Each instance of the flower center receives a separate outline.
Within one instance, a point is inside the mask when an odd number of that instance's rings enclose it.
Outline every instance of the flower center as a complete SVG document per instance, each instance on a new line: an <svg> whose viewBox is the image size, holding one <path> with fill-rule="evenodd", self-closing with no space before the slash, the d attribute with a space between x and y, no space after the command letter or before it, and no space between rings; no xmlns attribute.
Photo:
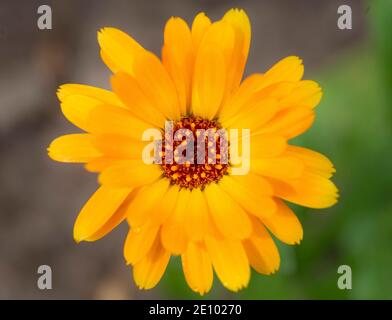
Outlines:
<svg viewBox="0 0 392 320"><path fill-rule="evenodd" d="M162 162L161 167L166 178L170 179L171 184L175 184L188 189L198 188L203 189L210 183L219 181L224 175L228 173L229 166L228 159L228 146L227 137L221 132L225 132L222 128L218 121L205 119L197 116L186 116L173 123L173 130L174 136L171 144L163 143Z"/></svg>

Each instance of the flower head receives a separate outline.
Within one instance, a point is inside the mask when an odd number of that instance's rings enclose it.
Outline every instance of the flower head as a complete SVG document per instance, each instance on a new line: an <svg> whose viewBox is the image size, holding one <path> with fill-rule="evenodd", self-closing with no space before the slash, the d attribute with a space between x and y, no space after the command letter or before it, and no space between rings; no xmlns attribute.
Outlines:
<svg viewBox="0 0 392 320"><path fill-rule="evenodd" d="M226 13L222 19L213 23L202 12L196 16L190 28L182 18L170 18L165 27L161 60L120 30L105 27L97 34L102 59L113 73L111 79L112 91L76 84L67 84L60 87L58 94L62 111L67 119L86 132L62 136L54 140L49 147L49 156L56 161L85 163L87 170L99 173L100 186L81 210L74 227L75 241L94 241L104 236L125 219L131 227L124 246L125 260L132 265L135 282L141 289L153 288L163 276L171 255L180 255L185 277L191 289L201 294L208 292L213 284L213 270L225 287L235 292L248 285L251 267L261 274L273 274L280 266L279 253L270 233L284 243L295 244L301 241L303 234L301 223L285 201L313 208L331 207L337 200L337 190L330 179L335 170L331 162L320 153L290 144L290 140L306 131L313 123L315 116L314 109L321 99L321 89L316 82L302 79L304 69L301 60L293 55L283 59L266 72L253 74L242 80L250 44L250 24L245 11L234 9ZM147 131L155 128L154 134L161 134L148 149ZM143 156L154 154L154 161L146 162Z"/></svg>

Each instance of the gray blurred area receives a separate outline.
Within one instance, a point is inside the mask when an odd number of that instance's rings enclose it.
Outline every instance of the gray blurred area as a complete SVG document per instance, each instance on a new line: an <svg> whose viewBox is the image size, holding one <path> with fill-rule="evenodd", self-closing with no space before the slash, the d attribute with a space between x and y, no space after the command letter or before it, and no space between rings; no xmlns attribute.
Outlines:
<svg viewBox="0 0 392 320"><path fill-rule="evenodd" d="M161 288L147 292L137 290L133 284L131 270L125 264L122 253L122 247L127 228L124 224L99 242L75 244L72 235L73 224L80 208L97 187L96 175L85 172L81 165L55 163L47 157L46 148L52 139L60 135L78 131L62 116L55 93L58 86L64 83L82 83L108 88L110 72L100 60L96 34L101 27L114 26L128 32L145 47L159 54L162 43L162 31L166 20L171 16L180 16L190 23L195 14L204 10L212 19L219 19L230 7L244 8L250 17L252 25L252 41L247 73L262 72L278 60L288 55L298 55L305 60L305 77L309 77L347 49L366 40L365 8L362 1L343 1L352 6L355 29L343 32L336 27L338 0L315 0L238 1L208 0L130 1L121 0L105 1L25 1L1 0L0 9L0 299L120 299L165 298ZM37 289L37 267L43 264L51 265L53 272L53 289L44 291ZM53 11L53 30L39 30L37 26L37 7L42 4L49 4Z"/></svg>

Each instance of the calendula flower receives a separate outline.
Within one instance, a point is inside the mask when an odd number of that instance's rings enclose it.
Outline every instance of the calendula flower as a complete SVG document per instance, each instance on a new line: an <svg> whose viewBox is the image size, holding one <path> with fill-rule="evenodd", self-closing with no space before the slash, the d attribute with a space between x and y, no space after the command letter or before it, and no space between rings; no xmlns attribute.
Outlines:
<svg viewBox="0 0 392 320"><path fill-rule="evenodd" d="M60 87L58 95L63 113L68 120L86 132L62 136L54 140L49 147L49 156L56 161L85 163L87 170L99 173L100 186L81 210L74 227L75 241L94 241L104 236L124 220L129 223L130 229L124 247L125 260L133 267L134 279L138 287L145 289L153 288L162 277L172 255L180 255L186 281L192 290L203 295L211 289L213 281L213 270L226 288L236 291L248 285L252 268L262 274L273 274L280 266L280 256L270 233L286 244L298 244L303 236L301 223L285 201L312 208L327 208L337 201L337 189L330 179L335 170L331 162L319 152L288 144L290 140L306 131L313 123L315 116L314 109L321 99L322 91L316 82L302 79L304 70L301 60L293 55L283 59L266 72L253 74L242 80L250 45L251 29L247 15L241 10L229 10L222 19L214 23L203 13L197 14L190 28L182 18L170 18L165 26L162 59L145 49L132 38L118 29L104 28L97 34L102 59L113 73L111 80L112 91L76 84L67 84ZM178 147L189 140L178 139L168 144L165 126L169 120L172 124L173 133L182 128L188 136L200 136L200 129L216 131L223 129L240 129L238 137L228 136L229 142L224 146L224 139L214 137L216 145L203 138L207 144L196 150L205 152L201 158L208 160L204 163L193 161L180 162ZM156 128L164 135L159 153L163 161L150 163L143 160L142 155L148 143L142 139L150 128ZM245 150L246 137L250 138L249 154L234 160L232 146L237 145L240 150ZM245 163L249 164L241 174L233 173ZM217 161L212 161L208 152L216 156ZM229 161L220 161L224 155L229 156Z"/></svg>

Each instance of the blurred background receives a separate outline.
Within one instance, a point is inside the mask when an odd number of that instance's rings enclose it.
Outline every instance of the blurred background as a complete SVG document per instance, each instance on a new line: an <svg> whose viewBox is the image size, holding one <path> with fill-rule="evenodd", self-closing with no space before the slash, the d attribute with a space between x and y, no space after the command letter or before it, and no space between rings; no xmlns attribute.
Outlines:
<svg viewBox="0 0 392 320"><path fill-rule="evenodd" d="M279 244L281 255L281 270L273 276L262 276L254 273L248 288L236 294L226 291L215 278L213 290L204 299L392 299L392 293L392 89L392 0L323 0L227 1L222 0L112 1L28 1L1 0L0 15L0 298L35 299L178 299L199 298L186 285L178 258L173 258L163 280L151 291L139 291L133 283L131 272L124 262L121 248L128 228L124 224L99 242L75 244L72 235L73 224L80 208L97 187L96 175L84 172L82 165L69 165L52 162L47 156L46 149L52 138L76 131L62 115L54 92L61 83L82 83L109 88L109 72L100 60L96 33L101 27L114 26L126 31L147 48L159 54L162 43L162 29L169 16L181 16L190 23L197 12L204 11L213 19L218 19L231 7L245 8L252 22L252 41L247 73L263 72L286 55L297 55L304 59L305 77L319 82L324 90L324 97L317 110L318 117L312 129L295 141L328 155L338 169L334 180L340 189L341 197L338 205L326 210L296 209L304 228L304 239L300 246L293 247ZM53 273L53 290L37 289L37 267L44 264L51 266ZM337 28L337 7L343 3L352 7L353 23L351 31ZM51 5L53 30L37 29L37 8L43 4ZM338 290L339 265L349 265L352 269L352 290Z"/></svg>

